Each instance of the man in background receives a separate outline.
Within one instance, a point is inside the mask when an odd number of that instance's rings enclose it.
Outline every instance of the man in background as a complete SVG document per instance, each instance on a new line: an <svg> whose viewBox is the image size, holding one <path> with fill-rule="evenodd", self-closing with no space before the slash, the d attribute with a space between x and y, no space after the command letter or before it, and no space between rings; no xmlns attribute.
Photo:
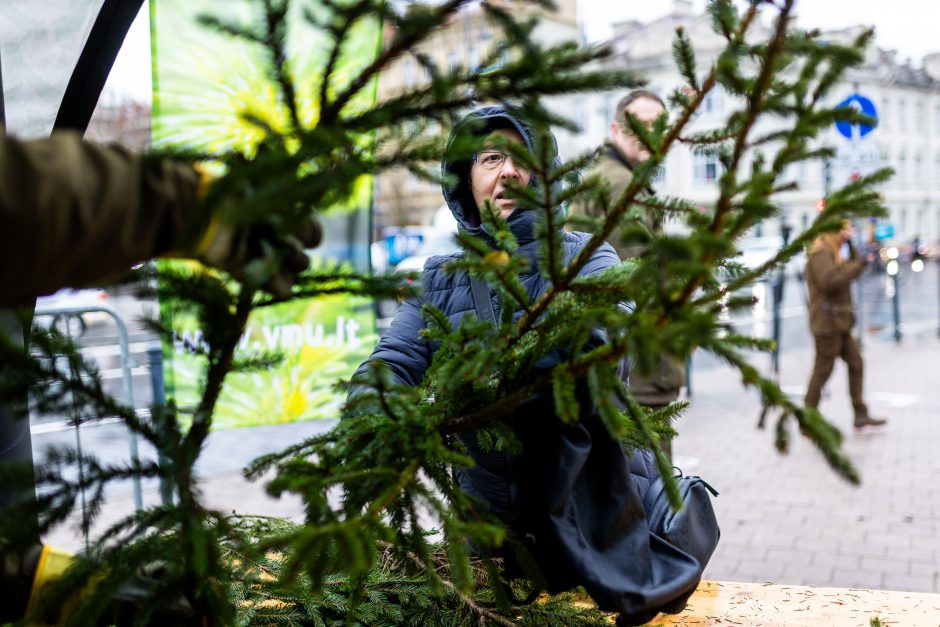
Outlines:
<svg viewBox="0 0 940 627"><path fill-rule="evenodd" d="M666 111L665 105L659 96L649 90L639 89L630 92L618 102L610 129L610 135L602 148L600 159L589 175L599 175L609 183L610 201L614 203L631 183L635 167L649 158L650 152L626 125L625 113L649 126ZM631 374L627 383L632 394L638 402L652 409L660 409L676 401L685 382L684 367L680 362L668 356L660 356L655 370L647 377ZM608 240L623 261L644 254L644 246L623 243L623 228L619 226L612 231ZM638 209L634 214L655 237L663 233L662 216L650 209ZM584 215L596 218L602 217L602 210L589 201L572 205L568 215ZM668 440L660 443L664 452L671 457L671 444Z"/></svg>

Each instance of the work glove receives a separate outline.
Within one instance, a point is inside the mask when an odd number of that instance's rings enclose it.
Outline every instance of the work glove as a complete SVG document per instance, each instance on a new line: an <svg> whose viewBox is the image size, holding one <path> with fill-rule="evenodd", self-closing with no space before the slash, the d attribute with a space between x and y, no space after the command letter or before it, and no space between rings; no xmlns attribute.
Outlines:
<svg viewBox="0 0 940 627"><path fill-rule="evenodd" d="M314 248L322 241L323 231L319 220L310 213L292 219L290 232L285 232L284 215L273 208L268 217L253 223L238 224L234 222L239 204L249 198L255 187L247 180L234 191L230 186L218 193L211 189L216 180L200 166L195 166L200 175L198 199L207 209L209 219L198 238L188 238L196 243L184 255L226 272L238 280L263 289L280 298L290 296L292 286L298 275L309 267L309 260L304 249Z"/></svg>
<svg viewBox="0 0 940 627"><path fill-rule="evenodd" d="M304 250L315 247L322 241L322 228L316 217L310 216L299 224L296 233L281 236L270 224L262 223L251 226L234 227L220 220L214 220L207 231L201 244L194 252L194 258L202 263L225 271L240 281L255 285L282 299L290 295L292 286L298 275L309 267L309 259Z"/></svg>

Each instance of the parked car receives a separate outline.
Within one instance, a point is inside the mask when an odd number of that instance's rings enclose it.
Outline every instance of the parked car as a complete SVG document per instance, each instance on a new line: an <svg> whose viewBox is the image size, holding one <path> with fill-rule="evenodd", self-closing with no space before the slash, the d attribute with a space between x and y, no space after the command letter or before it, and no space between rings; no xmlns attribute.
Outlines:
<svg viewBox="0 0 940 627"><path fill-rule="evenodd" d="M38 298L36 306L37 313L65 309L89 307L99 307L105 303L109 297L108 293L103 289L96 288L82 289L65 288L51 295ZM108 314L98 311L91 311L83 313L53 313L47 316L39 315L38 323L43 324L42 318L50 319L49 323L63 334L76 339L82 336L90 325L97 324L108 320Z"/></svg>
<svg viewBox="0 0 940 627"><path fill-rule="evenodd" d="M446 229L442 230L430 230L426 232L423 240L413 254L400 261L394 268L400 271L422 271L426 262L430 257L449 254L458 250L459 246L455 239L456 231Z"/></svg>
<svg viewBox="0 0 940 627"><path fill-rule="evenodd" d="M459 247L455 240L456 230L456 224L453 228L429 229L424 232L422 241L413 254L400 261L394 268L397 271L421 272L427 260L433 256L446 254L456 251ZM381 299L376 301L377 324L381 332L386 328L397 311L400 304L396 299Z"/></svg>

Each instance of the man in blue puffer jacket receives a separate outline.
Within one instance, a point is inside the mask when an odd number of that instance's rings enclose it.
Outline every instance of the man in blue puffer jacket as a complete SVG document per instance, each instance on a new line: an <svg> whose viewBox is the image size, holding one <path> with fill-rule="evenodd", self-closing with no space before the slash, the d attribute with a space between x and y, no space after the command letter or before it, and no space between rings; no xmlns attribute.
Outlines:
<svg viewBox="0 0 940 627"><path fill-rule="evenodd" d="M528 409L514 424L524 447L519 458L504 451L482 451L473 432L458 435L476 464L456 473L461 490L488 505L492 513L520 536L539 540L530 545L552 592L584 585L601 608L621 612L619 624L638 624L650 619L669 603L678 601L679 610L699 579L694 560L649 535L640 499L658 472L648 452L640 451L628 460L596 416L569 428L555 418L550 394ZM507 192L511 180L519 185L534 185L531 174L493 143L493 136L524 145L531 152L536 140L530 127L516 111L503 106L486 106L469 113L452 131L441 167L445 178L443 194L461 230L496 245L480 217L480 207L489 198L504 217L520 246L516 253L530 258L528 269L519 277L532 302L548 289L549 279L538 272L535 226L538 212L519 208ZM423 270L421 296L405 301L368 361L357 370L354 379L364 375L370 361L384 361L396 383L419 386L430 363L436 346L419 335L425 324L420 308L426 303L444 312L455 329L465 314L477 315L468 274L464 271L446 273L443 266L463 253L429 258ZM603 243L579 274L592 274L621 264L611 244ZM592 237L586 233L564 232L565 258L573 259ZM455 145L479 145L471 160L456 156ZM490 298L498 320L500 304L490 289ZM564 223L558 206L558 225Z"/></svg>
<svg viewBox="0 0 940 627"><path fill-rule="evenodd" d="M535 261L538 245L535 235L536 211L516 210L516 200L506 197L508 182L528 183L532 175L499 150L482 149L470 160L449 160L446 156L442 164L443 175L454 177L455 185L443 185L443 195L461 230L490 242L492 238L481 223L479 206L489 197L502 213L519 244L518 254L526 255L533 262L520 278L532 301L547 289L550 280L539 273ZM368 361L382 361L388 365L396 382L414 386L420 383L432 357L432 346L418 335L425 324L420 309L425 302L444 311L455 328L465 314L476 313L467 272L445 273L443 265L463 255L458 253L433 257L426 262L422 277L423 296L404 303ZM486 106L473 111L453 129L447 150L466 134L479 136L481 146L485 145L485 137L494 133L524 144L531 151L534 140L531 129L518 118L518 114L503 106ZM580 274L592 274L621 263L611 245L603 243ZM565 256L571 260L591 238L587 233L564 232ZM493 305L498 317L500 305L492 291ZM355 374L362 374L367 367L364 363Z"/></svg>
<svg viewBox="0 0 940 627"><path fill-rule="evenodd" d="M519 244L518 253L530 258L529 269L520 278L532 302L548 288L549 280L539 273L535 259L538 247L535 235L536 211L516 210L516 201L505 196L510 179L518 184L529 184L531 175L504 152L486 149L486 137L495 134L524 145L531 151L535 139L530 128L520 120L518 113L503 106L485 106L470 113L452 131L442 166L444 177L451 177L455 185L443 185L443 195L461 230L493 242L480 218L480 207L490 198L502 214ZM465 314L476 315L469 277L466 272L446 273L443 266L463 253L429 258L422 273L422 297L405 301L368 361L383 361L389 367L396 383L419 386L432 358L433 346L419 335L425 323L421 313L422 304L428 303L441 310L456 329ZM460 489L489 503L492 512L507 524L511 524L518 506L510 470L510 460L507 452L484 453L476 445L475 436L461 437L478 463L472 469L457 472ZM619 264L620 260L610 244L604 243L585 266L581 274L591 274ZM482 149L470 160L448 159L454 145L470 135L479 138ZM567 259L574 258L591 237L587 233L564 232ZM491 289L490 297L498 320L500 303ZM366 370L366 363L357 370L357 377Z"/></svg>

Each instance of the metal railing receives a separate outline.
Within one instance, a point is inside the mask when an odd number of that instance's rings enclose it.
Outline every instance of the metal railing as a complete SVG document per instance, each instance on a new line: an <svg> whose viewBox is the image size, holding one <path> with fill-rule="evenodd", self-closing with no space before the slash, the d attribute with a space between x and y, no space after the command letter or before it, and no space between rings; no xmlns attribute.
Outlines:
<svg viewBox="0 0 940 627"><path fill-rule="evenodd" d="M88 306L50 307L37 307L34 316L63 317L66 321L71 317L78 317L88 313L103 313L113 318L118 330L118 341L120 348L122 376L125 402L131 409L135 408L131 371L132 367L129 349L127 326L120 314L114 309L106 305L92 305ZM135 465L139 463L138 443L136 434L128 427L130 458ZM139 512L143 509L141 481L139 476L134 476L133 483L135 510ZM80 448L79 424L75 424L77 442ZM69 335L69 327L67 323L65 333Z"/></svg>

